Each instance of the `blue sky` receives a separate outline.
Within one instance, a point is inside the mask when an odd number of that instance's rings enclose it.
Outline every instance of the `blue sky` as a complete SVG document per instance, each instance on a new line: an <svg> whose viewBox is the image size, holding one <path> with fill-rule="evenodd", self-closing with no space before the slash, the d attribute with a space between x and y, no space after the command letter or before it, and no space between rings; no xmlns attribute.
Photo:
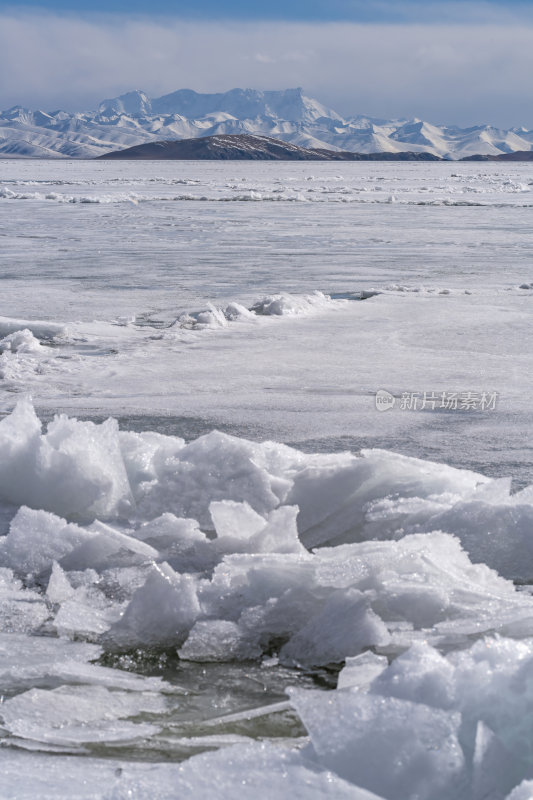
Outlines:
<svg viewBox="0 0 533 800"><path fill-rule="evenodd" d="M286 0L270 0L262 4L237 0L180 0L77 0L18 0L16 4L0 0L0 110L16 105L44 109L90 110L106 99L139 88L153 98L183 87L203 92L220 92L234 88L281 89L302 86L307 93L346 116L361 114L383 118L420 118L438 124L471 125L489 123L502 127L523 126L533 128L533 0L511 0L505 3L487 0Z"/></svg>
<svg viewBox="0 0 533 800"><path fill-rule="evenodd" d="M269 0L263 3L247 2L243 0L140 0L92 0L88 2L77 0L19 0L15 3L4 0L0 0L0 9L36 9L80 15L88 15L102 13L115 13L129 15L139 14L151 17L159 15L191 19L268 20L333 21L342 20L360 22L396 23L421 21L446 22L461 20L484 22L498 15L517 13L532 14L532 0L479 0L406 0L284 0Z"/></svg>

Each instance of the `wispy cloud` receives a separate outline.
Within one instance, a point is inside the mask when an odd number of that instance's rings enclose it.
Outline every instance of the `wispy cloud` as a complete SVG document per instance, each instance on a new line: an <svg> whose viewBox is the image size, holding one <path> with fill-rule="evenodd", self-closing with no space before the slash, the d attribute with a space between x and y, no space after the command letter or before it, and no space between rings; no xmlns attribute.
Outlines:
<svg viewBox="0 0 533 800"><path fill-rule="evenodd" d="M530 77L533 71L533 25L510 20L502 24L423 24L230 22L220 23L171 20L158 21L117 16L86 19L48 14L0 13L0 106L5 108L16 103L48 109L63 107L74 109L94 107L100 100L139 87L154 96L186 86L201 91L221 91L238 86L268 89L301 85L311 94L345 114L365 113L377 116L417 116L437 122L468 124L487 121L507 126L523 124L533 128L533 107Z"/></svg>

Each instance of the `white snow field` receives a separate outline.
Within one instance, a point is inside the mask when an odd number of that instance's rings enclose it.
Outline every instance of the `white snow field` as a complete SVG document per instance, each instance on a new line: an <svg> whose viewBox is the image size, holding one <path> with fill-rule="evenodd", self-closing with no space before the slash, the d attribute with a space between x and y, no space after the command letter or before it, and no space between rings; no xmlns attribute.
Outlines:
<svg viewBox="0 0 533 800"><path fill-rule="evenodd" d="M533 797L533 471L531 460L533 249L531 230L533 168L525 164L389 164L101 163L0 161L0 399L0 797L8 799L213 798L403 800L527 800Z"/></svg>

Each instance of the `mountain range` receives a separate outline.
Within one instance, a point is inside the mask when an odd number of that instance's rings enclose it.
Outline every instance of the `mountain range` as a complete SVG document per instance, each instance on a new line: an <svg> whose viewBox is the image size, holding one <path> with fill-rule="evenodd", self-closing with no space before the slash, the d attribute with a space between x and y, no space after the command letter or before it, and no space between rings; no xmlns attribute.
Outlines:
<svg viewBox="0 0 533 800"><path fill-rule="evenodd" d="M417 119L384 120L358 115L346 118L304 94L301 88L276 91L265 91L236 89L220 94L204 94L182 89L158 98L150 98L142 91L133 91L102 102L96 111L69 112L61 110L46 112L16 106L0 113L0 157L91 158L118 150L156 141L189 139L230 134L253 134L276 138L300 147L360 153L426 153L450 159L458 159L471 156L493 156L520 151L533 151L533 132L523 128L499 129L486 125L464 128L436 125Z"/></svg>

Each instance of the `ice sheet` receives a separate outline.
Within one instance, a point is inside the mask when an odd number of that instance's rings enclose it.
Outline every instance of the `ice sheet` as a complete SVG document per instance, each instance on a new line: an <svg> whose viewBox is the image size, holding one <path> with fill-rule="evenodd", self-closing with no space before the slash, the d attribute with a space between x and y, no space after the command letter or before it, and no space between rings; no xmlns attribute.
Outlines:
<svg viewBox="0 0 533 800"><path fill-rule="evenodd" d="M255 797L446 798L479 800L529 797L533 770L530 673L533 630L533 503L532 482L530 446L531 259L530 222L533 176L528 164L346 164L278 165L15 162L2 163L2 299L0 326L0 520L0 672L1 758L7 797L174 797L177 793L225 797L249 792ZM375 393L381 389L393 409L378 411ZM287 702L285 686L297 686Z"/></svg>

